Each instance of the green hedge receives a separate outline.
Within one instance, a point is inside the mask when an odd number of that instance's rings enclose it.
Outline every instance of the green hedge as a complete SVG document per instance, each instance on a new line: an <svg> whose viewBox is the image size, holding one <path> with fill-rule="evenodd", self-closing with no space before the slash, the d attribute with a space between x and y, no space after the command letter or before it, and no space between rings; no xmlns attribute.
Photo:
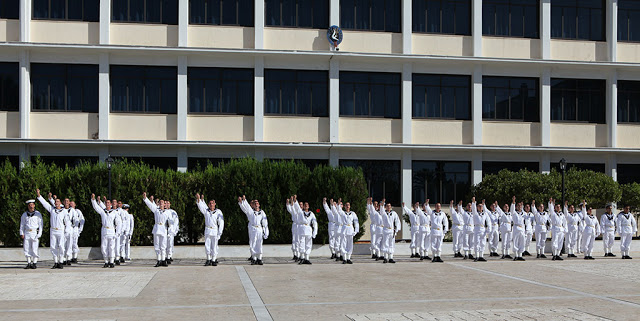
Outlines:
<svg viewBox="0 0 640 321"><path fill-rule="evenodd" d="M366 184L361 170L343 167L335 168L320 165L311 170L300 162L286 161L259 161L250 158L234 159L227 163L183 173L175 171L152 168L142 163L123 161L115 163L112 168L112 196L132 206L130 211L135 217L135 228L132 243L136 245L152 245L153 215L144 204L141 195L145 191L157 198L169 199L180 217L180 231L175 242L186 244L196 243L203 234L204 220L195 203L195 193L202 193L209 199L214 198L225 217L225 229L220 242L226 244L248 244L247 225L246 217L237 204L237 196L244 194L249 198L259 199L262 207L269 219L270 235L266 243L289 243L291 239L291 224L290 215L286 210L285 201L291 194L297 194L299 199L309 202L319 221L319 231L315 243L328 243L327 217L322 208L322 197L339 198L351 202L353 210L357 213L361 224L365 221ZM44 195L49 191L62 198L68 197L76 202L78 208L82 210L86 219L85 227L79 241L80 246L99 246L101 221L90 205L90 194L107 195L108 181L108 172L105 164L83 163L75 167L61 168L55 165L47 165L37 160L18 171L8 160L0 165L0 242L7 246L19 246L21 242L19 235L19 217L25 209L25 200L35 197L35 189L39 187ZM40 243L47 245L49 241L49 214L43 214L45 229ZM44 212L42 206L38 203L37 210Z"/></svg>

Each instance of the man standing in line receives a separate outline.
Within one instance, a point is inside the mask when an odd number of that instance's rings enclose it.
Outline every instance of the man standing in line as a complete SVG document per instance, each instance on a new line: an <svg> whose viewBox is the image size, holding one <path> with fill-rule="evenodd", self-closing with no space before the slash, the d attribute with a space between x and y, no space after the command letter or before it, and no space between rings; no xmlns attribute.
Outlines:
<svg viewBox="0 0 640 321"><path fill-rule="evenodd" d="M380 203L382 221L384 227L383 232L383 248L384 258L383 263L395 263L393 256L395 248L395 236L400 229L400 221L398 216L396 212L392 210L392 207L390 203L386 203L384 198Z"/></svg>
<svg viewBox="0 0 640 321"><path fill-rule="evenodd" d="M550 225L550 221L548 213L544 209L544 205L540 203L536 209L535 199L532 202L531 208L535 217L535 230L536 246L537 254L536 258L546 258L546 255L544 253L546 241L548 230L548 226Z"/></svg>
<svg viewBox="0 0 640 321"><path fill-rule="evenodd" d="M371 247L373 248L372 259L378 260L382 259L382 235L383 231L382 220L379 206L378 202L373 201L372 197L368 197L368 210L370 219L371 239Z"/></svg>
<svg viewBox="0 0 640 321"><path fill-rule="evenodd" d="M622 259L633 259L629 256L631 241L633 236L637 231L637 225L636 221L634 217L630 212L630 205L625 205L623 211L618 214L616 222L617 231L620 236L620 243L621 255Z"/></svg>
<svg viewBox="0 0 640 321"><path fill-rule="evenodd" d="M566 217L563 215L562 210L559 204L555 204L554 200L551 198L548 206L550 213L550 221L552 228L552 247L553 255L552 260L558 260L562 261L561 252L565 234L567 231L567 224Z"/></svg>
<svg viewBox="0 0 640 321"><path fill-rule="evenodd" d="M499 222L499 214L497 210L499 206L497 201L490 205L490 211L488 212L491 222L491 230L489 234L488 240L490 248L490 257L496 257L501 256L497 252L498 247L500 239Z"/></svg>
<svg viewBox="0 0 640 321"><path fill-rule="evenodd" d="M85 219L81 210L76 208L76 204L74 201L70 201L70 206L75 213L72 217L72 225L73 229L71 241L72 241L71 248L71 263L78 263L77 259L79 251L78 241L81 233L82 233L85 222Z"/></svg>
<svg viewBox="0 0 640 321"><path fill-rule="evenodd" d="M336 247L336 218L327 203L326 196L323 200L323 207L327 216L328 220L328 226L329 246L331 253L330 259L336 259L338 249ZM373 231L372 233L372 241L373 239ZM292 235L293 233L293 227L292 229ZM373 246L373 240L372 243Z"/></svg>
<svg viewBox="0 0 640 321"><path fill-rule="evenodd" d="M126 234L124 250L124 254L123 254L126 261L131 261L131 256L130 249L132 236L135 225L135 220L133 216L130 212L130 205L124 203L122 207L128 217L128 223L129 225L127 229L127 234Z"/></svg>
<svg viewBox="0 0 640 321"><path fill-rule="evenodd" d="M244 195L242 197L238 197L238 203L241 209L246 215L249 222L249 241L252 258L251 265L263 265L262 257L263 251L263 240L268 238L269 233L268 226L267 216L260 208L260 204L258 200L253 200L251 206L247 201Z"/></svg>
<svg viewBox="0 0 640 321"><path fill-rule="evenodd" d="M129 229L131 224L130 221L130 216L125 208L123 203L119 200L118 206L120 217L122 222L122 226L119 237L119 242L118 259L117 257L118 263L125 263L125 257L127 256L126 251L126 247L128 242L129 236Z"/></svg>
<svg viewBox="0 0 640 321"><path fill-rule="evenodd" d="M513 221L513 235L514 261L526 261L522 256L525 246L525 236L527 232L526 221L526 214L523 210L523 205L522 201L516 204L516 198L514 195L512 198L512 203L510 207L510 210Z"/></svg>
<svg viewBox="0 0 640 321"><path fill-rule="evenodd" d="M433 256L432 262L438 262L442 263L444 261L441 259L442 243L443 239L449 228L448 219L445 214L441 211L441 203L436 203L435 207L435 211L431 210L430 206L427 201L424 205L425 212L429 215L430 219L431 231L431 248Z"/></svg>
<svg viewBox="0 0 640 321"><path fill-rule="evenodd" d="M297 200L297 195L293 195L294 212L297 212L296 218L297 220L297 224L300 228L299 235L299 239L300 243L299 248L301 256L299 260L299 264L312 264L309 259L313 243L312 240L317 236L318 224L315 214L309 211L309 203L306 202L302 205L305 207L301 209ZM347 259L350 255L350 252L347 256Z"/></svg>
<svg viewBox="0 0 640 321"><path fill-rule="evenodd" d="M414 203L414 208L416 211L418 216L419 230L419 240L418 244L420 251L420 260L430 260L432 259L428 254L431 249L431 220L430 216L425 213L418 202ZM429 198L426 201L427 205L429 202Z"/></svg>
<svg viewBox="0 0 640 321"><path fill-rule="evenodd" d="M299 245L300 241L298 221L297 217L298 213L294 210L293 197L286 200L286 207L291 216L291 223L292 229L291 227L292 238L291 247L293 256L292 261L297 262L300 260L301 256Z"/></svg>
<svg viewBox="0 0 640 321"><path fill-rule="evenodd" d="M567 221L568 232L565 238L565 247L568 253L567 257L571 257L576 258L575 252L578 252L577 247L579 247L578 243L578 235L580 227L580 223L583 219L584 213L576 212L574 205L568 206L568 201L565 201L564 207L563 211Z"/></svg>
<svg viewBox="0 0 640 321"><path fill-rule="evenodd" d="M54 262L52 269L63 269L64 254L65 248L65 231L67 227L71 225L69 218L62 206L60 199L56 199L53 206L46 201L40 194L40 190L36 189L37 198L45 209L50 215L50 247ZM51 193L49 193L49 197L51 198Z"/></svg>
<svg viewBox="0 0 640 321"><path fill-rule="evenodd" d="M502 242L502 254L501 259L512 259L509 253L511 248L513 232L512 231L512 227L513 219L508 207L506 203L503 211L498 205L497 207L499 215L500 227L500 231Z"/></svg>
<svg viewBox="0 0 640 321"><path fill-rule="evenodd" d="M419 250L417 245L419 230L419 226L417 213L406 207L404 201L402 204L404 212L409 216L410 226L410 231L411 243L410 241L411 258L420 258L420 254L418 254Z"/></svg>
<svg viewBox="0 0 640 321"><path fill-rule="evenodd" d="M205 203L205 198L203 194L201 198L199 192L196 196L196 203L200 211L204 216L205 222L205 229L204 233L205 239L205 251L207 256L207 260L205 266L218 266L217 256L218 254L218 249L217 245L218 243L224 228L224 221L223 214L220 210L216 208L216 200L209 200L208 207Z"/></svg>
<svg viewBox="0 0 640 321"><path fill-rule="evenodd" d="M615 236L615 232L616 228L615 223L616 218L614 216L613 212L612 205L606 205L606 211L601 217L600 225L603 230L603 236L602 238L604 250L604 257L615 257L616 255L612 253L612 249L614 244Z"/></svg>
<svg viewBox="0 0 640 321"><path fill-rule="evenodd" d="M174 242L176 236L179 231L179 216L175 210L171 209L171 205L170 201L165 201L166 212L168 213L168 225L169 223L167 234L167 263L170 264L173 262Z"/></svg>
<svg viewBox="0 0 640 321"><path fill-rule="evenodd" d="M451 227L452 235L452 245L454 257L464 257L461 252L463 250L464 240L464 235L465 223L463 214L455 210L454 203L451 199L450 206L450 213L452 221L452 229ZM468 255L468 254L465 250L465 254Z"/></svg>
<svg viewBox="0 0 640 321"><path fill-rule="evenodd" d="M64 234L65 243L62 255L63 259L60 265L71 265L71 249L72 245L73 225L73 221L75 212L70 206L70 200L67 198L65 198L62 203L63 207L63 212L66 217L67 215L68 222L71 224L65 225L65 229ZM59 198L55 195L51 196L51 193L49 193L49 201L52 206L55 206L55 200Z"/></svg>
<svg viewBox="0 0 640 321"><path fill-rule="evenodd" d="M167 267L168 265L166 261L167 232L168 214L164 209L164 200L159 200L157 206L153 201L153 196L151 196L152 200L148 200L146 191L143 194L143 200L149 209L154 215L154 227L152 231L154 239L154 247L157 257L157 262L155 267L161 267L159 266Z"/></svg>
<svg viewBox="0 0 640 321"><path fill-rule="evenodd" d="M586 207L587 205L586 200L583 200L582 205L582 213L587 213L584 214L583 225L584 225L583 236L581 247L584 254L584 260L595 260L592 256L595 238L600 235L602 231L597 218L592 213L593 209L589 206L587 210Z"/></svg>
<svg viewBox="0 0 640 321"><path fill-rule="evenodd" d="M337 249L337 253L336 261L345 261L344 255L346 244L346 236L344 233L345 230L344 225L344 219L343 212L338 211L336 204L332 198L330 201L331 205L331 209L336 220L336 224L337 228L336 233L337 242L336 240ZM340 198L338 203L342 203Z"/></svg>
<svg viewBox="0 0 640 321"><path fill-rule="evenodd" d="M20 222L20 235L23 240L23 248L25 256L27 260L27 265L24 269L36 269L39 256L39 240L42 235L43 229L43 221L41 213L35 209L35 200L31 199L26 202L27 206L27 210L22 214Z"/></svg>
<svg viewBox="0 0 640 321"><path fill-rule="evenodd" d="M524 204L525 227L526 229L524 245L524 252L521 254L524 256L531 256L531 253L529 251L530 247L533 237L533 228L535 221L535 217L531 210L531 206L528 204Z"/></svg>
<svg viewBox="0 0 640 321"><path fill-rule="evenodd" d="M115 252L115 246L116 230L121 223L120 217L116 210L112 208L111 200L105 200L104 204L98 203L100 200L100 196L96 202L95 194L91 194L91 198L92 206L97 213L101 216L102 229L101 230L101 249L104 261L105 261L103 268L114 268Z"/></svg>
<svg viewBox="0 0 640 321"><path fill-rule="evenodd" d="M476 259L471 252L475 249L474 236L474 231L473 216L471 212L471 203L467 203L466 209L463 209L461 200L458 205L458 213L462 215L464 222L463 243L464 241L463 249L465 252L463 259Z"/></svg>
<svg viewBox="0 0 640 321"><path fill-rule="evenodd" d="M485 262L484 255L487 240L487 236L490 232L492 228L488 210L486 209L484 199L481 205L477 205L475 197L473 197L472 200L472 205L471 205L474 223L474 239L476 258L473 260L476 261Z"/></svg>

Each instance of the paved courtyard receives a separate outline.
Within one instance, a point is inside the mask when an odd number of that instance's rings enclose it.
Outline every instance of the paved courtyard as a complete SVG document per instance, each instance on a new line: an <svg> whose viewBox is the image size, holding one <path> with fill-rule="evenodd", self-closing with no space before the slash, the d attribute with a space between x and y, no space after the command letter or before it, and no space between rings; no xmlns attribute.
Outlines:
<svg viewBox="0 0 640 321"><path fill-rule="evenodd" d="M169 268L154 268L149 260L135 261L113 269L102 269L100 261L90 261L60 270L49 270L50 262L39 263L39 270L23 270L21 262L0 262L0 320L158 320L193 320L463 320L638 320L640 313L640 256L633 260L599 257L594 261L575 259L558 262L530 259L526 262L505 261L493 258L485 263L466 261L446 256L443 264L421 262L414 259L400 258L396 264L376 263L364 256L357 256L353 265L342 265L327 259L316 258L311 266L296 265L284 258L267 258L265 266L251 266L241 259L223 260L218 267L203 267L201 260L177 260Z"/></svg>

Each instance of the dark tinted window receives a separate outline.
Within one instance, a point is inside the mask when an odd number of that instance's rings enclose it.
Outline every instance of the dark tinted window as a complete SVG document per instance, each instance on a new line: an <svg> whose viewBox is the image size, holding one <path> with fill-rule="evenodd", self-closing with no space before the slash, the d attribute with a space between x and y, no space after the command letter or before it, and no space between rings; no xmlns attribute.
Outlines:
<svg viewBox="0 0 640 321"><path fill-rule="evenodd" d="M32 14L33 19L54 20L74 20L94 22L99 22L99 1L93 0L33 0ZM13 2L20 3L16 0L14 1L2 1L3 3L8 2Z"/></svg>
<svg viewBox="0 0 640 321"><path fill-rule="evenodd" d="M380 200L385 197L387 202L392 204L392 206L401 206L400 173L400 161L390 160L340 160L340 166L362 168L367 185L368 194L376 200Z"/></svg>
<svg viewBox="0 0 640 321"><path fill-rule="evenodd" d="M496 36L525 37L524 38L539 38L539 0L484 0L482 4L483 6L483 15L482 19L483 27L483 35Z"/></svg>
<svg viewBox="0 0 640 321"><path fill-rule="evenodd" d="M574 39L600 41L605 41L605 0L553 0L551 3L551 38Z"/></svg>
<svg viewBox="0 0 640 321"><path fill-rule="evenodd" d="M618 122L640 123L640 81L618 81L617 88L617 92L618 96L617 101L617 106L618 110L617 112Z"/></svg>
<svg viewBox="0 0 640 321"><path fill-rule="evenodd" d="M631 41L635 42L640 41L640 1L634 0L618 0L618 41Z"/></svg>
<svg viewBox="0 0 640 321"><path fill-rule="evenodd" d="M254 109L254 74L253 69L209 68L197 68L193 67L188 69L189 113L213 113L247 115L253 115Z"/></svg>
<svg viewBox="0 0 640 321"><path fill-rule="evenodd" d="M538 78L502 77L489 77L485 76L482 80L483 84L483 119L539 121L539 109Z"/></svg>
<svg viewBox="0 0 640 321"><path fill-rule="evenodd" d="M328 27L329 19L329 0L316 0L312 1L306 0L265 0L265 10L266 16L265 25L270 26L294 27L323 29Z"/></svg>
<svg viewBox="0 0 640 321"><path fill-rule="evenodd" d="M470 120L471 99L470 76L441 75L419 74L413 74L413 88L412 109L414 118L442 118Z"/></svg>
<svg viewBox="0 0 640 321"><path fill-rule="evenodd" d="M578 121L596 123L605 123L605 113L606 109L605 104L605 80L575 79L552 79L551 84L551 120L560 121Z"/></svg>
<svg viewBox="0 0 640 321"><path fill-rule="evenodd" d="M111 112L118 112L147 113L154 113L175 114L177 107L177 67L137 66L123 66L113 65L110 72L111 90Z"/></svg>
<svg viewBox="0 0 640 321"><path fill-rule="evenodd" d="M491 162L487 161L482 163L482 171L483 177L487 175L496 174L500 171L504 169L514 172L517 172L523 169L530 171L537 172L539 171L539 162Z"/></svg>
<svg viewBox="0 0 640 321"><path fill-rule="evenodd" d="M401 103L400 88L400 74L396 73L379 73L357 72L346 72L340 72L340 116L347 116L374 117L400 118L400 107Z"/></svg>
<svg viewBox="0 0 640 321"><path fill-rule="evenodd" d="M328 116L328 71L278 70L265 70L265 114L298 115L309 115L323 117Z"/></svg>
<svg viewBox="0 0 640 321"><path fill-rule="evenodd" d="M471 0L412 0L412 28L413 32L439 33L444 34L471 35Z"/></svg>
<svg viewBox="0 0 640 321"><path fill-rule="evenodd" d="M112 21L117 22L128 22L155 23L177 25L178 23L178 0L112 0Z"/></svg>
<svg viewBox="0 0 640 321"><path fill-rule="evenodd" d="M19 19L19 7L20 1L16 0L4 0L0 1L0 18L3 19Z"/></svg>
<svg viewBox="0 0 640 321"><path fill-rule="evenodd" d="M401 0L340 0L340 23L342 28L346 30L361 30L374 31L397 32L401 32Z"/></svg>
<svg viewBox="0 0 640 321"><path fill-rule="evenodd" d="M250 0L190 0L189 20L191 24L227 25L245 26L250 27L254 26L254 14L255 8L254 1Z"/></svg>
<svg viewBox="0 0 640 321"><path fill-rule="evenodd" d="M0 111L19 111L19 67L18 63L1 62L0 65Z"/></svg>
<svg viewBox="0 0 640 321"><path fill-rule="evenodd" d="M412 196L413 202L423 202L428 198L432 204L439 202L443 204L447 204L452 200L456 201L465 198L469 192L471 184L471 166L470 162L423 161L413 161L412 166Z"/></svg>
<svg viewBox="0 0 640 321"><path fill-rule="evenodd" d="M32 88L32 110L37 111L59 111L98 112L98 65L64 64L47 64L35 63L31 65L31 71L30 75Z"/></svg>
<svg viewBox="0 0 640 321"><path fill-rule="evenodd" d="M635 183L640 183L640 164L617 164L617 181L621 184L627 184L637 182Z"/></svg>

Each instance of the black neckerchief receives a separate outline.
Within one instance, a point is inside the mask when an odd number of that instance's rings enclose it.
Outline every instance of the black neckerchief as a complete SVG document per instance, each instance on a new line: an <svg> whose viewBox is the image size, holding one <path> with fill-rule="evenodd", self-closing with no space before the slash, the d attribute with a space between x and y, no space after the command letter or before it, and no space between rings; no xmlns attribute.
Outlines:
<svg viewBox="0 0 640 321"><path fill-rule="evenodd" d="M34 216L35 215L35 211L33 212L27 212L27 216L30 217Z"/></svg>

